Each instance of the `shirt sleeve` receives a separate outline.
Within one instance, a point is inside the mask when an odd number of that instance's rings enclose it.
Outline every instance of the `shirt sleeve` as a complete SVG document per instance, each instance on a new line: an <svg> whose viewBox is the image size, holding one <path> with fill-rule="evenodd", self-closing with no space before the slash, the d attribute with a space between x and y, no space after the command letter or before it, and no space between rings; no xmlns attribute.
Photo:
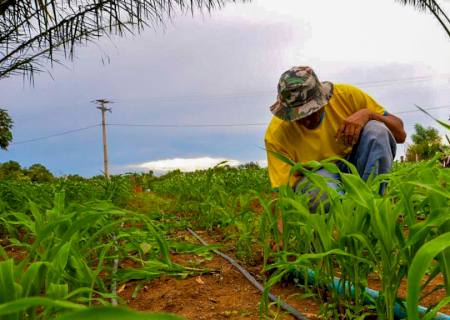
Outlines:
<svg viewBox="0 0 450 320"><path fill-rule="evenodd" d="M355 110L358 110L366 108L374 112L382 115L386 115L388 114L386 110L376 101L369 95L367 93L360 89L354 86L348 85L349 92L350 94L350 98L354 104Z"/></svg>
<svg viewBox="0 0 450 320"><path fill-rule="evenodd" d="M287 155L282 149L276 147L275 145L265 141L266 151L267 151L268 167L269 178L273 191L277 191L277 190L281 185L288 184L289 182L291 166L276 157L272 152L282 153L280 154Z"/></svg>

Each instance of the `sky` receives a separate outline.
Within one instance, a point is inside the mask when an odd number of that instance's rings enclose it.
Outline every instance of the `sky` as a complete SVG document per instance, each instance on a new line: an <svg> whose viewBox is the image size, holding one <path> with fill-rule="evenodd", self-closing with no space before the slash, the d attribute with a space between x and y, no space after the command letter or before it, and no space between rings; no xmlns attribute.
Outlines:
<svg viewBox="0 0 450 320"><path fill-rule="evenodd" d="M112 100L112 112L106 114L109 162L111 174L152 170L160 174L174 169L193 170L210 166L227 159L233 165L254 161L265 165L264 132L271 117L269 106L276 100L276 87L281 73L295 65L311 65L322 81L354 84L365 91L392 113L402 118L409 137L413 132L414 123L434 127L434 122L415 109L415 104L430 109L431 114L446 121L450 114L450 41L444 30L433 16L402 5L393 0L255 0L244 3L230 3L221 9L210 13L178 14L164 26L148 28L139 34L107 38L77 49L74 61L64 61L63 65L48 66L49 73L35 74L33 85L18 75L0 81L0 107L7 109L14 121L14 141L7 151L0 151L0 161L17 160L24 168L40 162L57 175L79 174L87 177L103 173L103 153L101 135L101 114L92 101L101 98ZM450 13L450 1L440 0L444 11ZM398 145L397 158L405 152L405 145Z"/></svg>

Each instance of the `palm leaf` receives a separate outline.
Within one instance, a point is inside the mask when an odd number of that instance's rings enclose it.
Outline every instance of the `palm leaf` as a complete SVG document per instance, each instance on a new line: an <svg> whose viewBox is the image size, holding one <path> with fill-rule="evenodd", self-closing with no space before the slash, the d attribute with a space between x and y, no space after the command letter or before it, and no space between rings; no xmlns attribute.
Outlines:
<svg viewBox="0 0 450 320"><path fill-rule="evenodd" d="M0 0L0 79L17 74L29 75L31 80L34 71L42 71L44 62L61 63L54 55L60 51L69 59L73 58L75 47L81 44L95 40L106 35L117 35L122 36L128 33L140 32L146 25L163 25L166 20L170 20L175 12L192 12L196 9L209 11L213 9L222 7L226 2L232 2L236 0L198 0L194 1L178 0L164 0L160 1L146 0L51 0L47 1L35 0Z"/></svg>
<svg viewBox="0 0 450 320"><path fill-rule="evenodd" d="M395 0L402 3L405 5L411 5L421 10L429 10L435 17L444 29L450 38L450 21L447 15L435 0Z"/></svg>

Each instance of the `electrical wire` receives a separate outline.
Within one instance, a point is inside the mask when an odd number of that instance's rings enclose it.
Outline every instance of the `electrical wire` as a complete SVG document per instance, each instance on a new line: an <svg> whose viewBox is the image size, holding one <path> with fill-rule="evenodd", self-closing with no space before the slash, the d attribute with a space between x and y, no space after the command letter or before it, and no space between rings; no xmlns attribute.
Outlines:
<svg viewBox="0 0 450 320"><path fill-rule="evenodd" d="M144 127L167 128L197 128L220 127L237 127L260 126L267 126L267 123L233 123L235 124L230 123L226 124L227 123L217 124L141 124L119 123L108 123L107 126L132 127ZM415 109L411 109L409 110L405 110L393 113L394 115L417 112L421 110ZM424 110L434 110L450 108L450 105L440 105L442 106L431 107Z"/></svg>
<svg viewBox="0 0 450 320"><path fill-rule="evenodd" d="M441 74L439 75L435 75L411 77L396 79L381 80L377 81L363 82L352 82L352 84L359 86L372 87L376 87L385 85L389 85L399 83L406 83L417 82L426 81L437 78L444 77L449 77L450 75L450 74Z"/></svg>
<svg viewBox="0 0 450 320"><path fill-rule="evenodd" d="M441 106L431 107L424 110L430 111L428 110L434 110L450 108L450 105L442 105ZM412 109L410 110L405 110L394 113L396 114L400 114L411 113L421 111L417 109Z"/></svg>
<svg viewBox="0 0 450 320"><path fill-rule="evenodd" d="M233 123L211 124L142 124L120 123L108 123L105 125L113 127L143 127L166 128L197 128L220 127L239 127L262 126L267 126L267 123ZM11 143L10 145L16 145L40 141L55 137L66 135L82 131L101 126L101 124L97 124L63 132L41 137L34 138L26 140L23 140ZM450 108L450 105L435 106L437 107L424 108L425 111L434 110ZM402 114L409 113L418 112L421 110L413 109L405 110L394 113L395 114Z"/></svg>
<svg viewBox="0 0 450 320"><path fill-rule="evenodd" d="M11 143L11 145L15 145L27 143L34 142L51 138L59 136L61 136L74 133L101 126L101 124L95 124L97 125L93 125L80 128L62 132L46 136L24 140L19 141Z"/></svg>
<svg viewBox="0 0 450 320"><path fill-rule="evenodd" d="M232 265L256 288L262 293L264 292L264 287L245 269L229 256L215 249L211 250L224 259ZM280 299L279 297L274 295L269 292L268 296L271 301L278 304L284 310L288 312L298 320L308 320L308 318L293 307L289 304ZM201 243L205 246L209 245L196 233L191 229L187 227L187 231L197 239Z"/></svg>
<svg viewBox="0 0 450 320"><path fill-rule="evenodd" d="M173 128L190 128L217 127L238 127L259 126L264 126L268 124L269 123L239 123L231 124L233 123L225 124L138 124L116 123L110 123L106 125L108 126L112 126L131 127L140 127Z"/></svg>
<svg viewBox="0 0 450 320"><path fill-rule="evenodd" d="M250 97L261 95L272 95L276 94L275 89L273 90L260 90L243 92L227 93L205 94L196 94L173 96L156 96L143 98L146 101L162 101L181 100L186 99L190 100L201 99L230 99ZM439 78L450 77L450 74L439 74L437 75L433 75L401 78L397 79L391 79L372 81L352 82L348 82L354 85L366 88L386 86L405 83L410 83L428 81ZM136 101L136 99L119 99L116 101ZM341 83L339 80L337 83Z"/></svg>

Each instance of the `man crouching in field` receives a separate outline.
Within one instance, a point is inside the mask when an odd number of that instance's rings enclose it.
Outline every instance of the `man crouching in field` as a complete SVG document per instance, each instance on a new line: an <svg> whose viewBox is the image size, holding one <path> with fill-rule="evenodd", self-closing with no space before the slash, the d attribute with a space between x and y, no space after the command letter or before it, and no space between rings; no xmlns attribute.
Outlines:
<svg viewBox="0 0 450 320"><path fill-rule="evenodd" d="M389 113L373 99L363 91L353 86L346 84L334 84L330 82L320 82L312 69L306 66L299 66L290 69L282 74L278 84L278 100L269 108L274 115L267 129L265 136L265 144L267 151L269 176L272 188L276 190L280 185L289 184L294 187L299 183L299 177L293 177L290 182L290 165L278 159L272 152L283 154L296 162L304 163L313 160L320 161L333 156L338 156L346 159L355 165L361 177L366 181L371 174L386 173L390 171L396 150L396 143L404 143L406 136L402 121L397 117ZM320 169L315 173L338 180L338 175L330 173L324 169ZM379 193L384 194L384 185ZM338 185L329 184L334 187Z"/></svg>

